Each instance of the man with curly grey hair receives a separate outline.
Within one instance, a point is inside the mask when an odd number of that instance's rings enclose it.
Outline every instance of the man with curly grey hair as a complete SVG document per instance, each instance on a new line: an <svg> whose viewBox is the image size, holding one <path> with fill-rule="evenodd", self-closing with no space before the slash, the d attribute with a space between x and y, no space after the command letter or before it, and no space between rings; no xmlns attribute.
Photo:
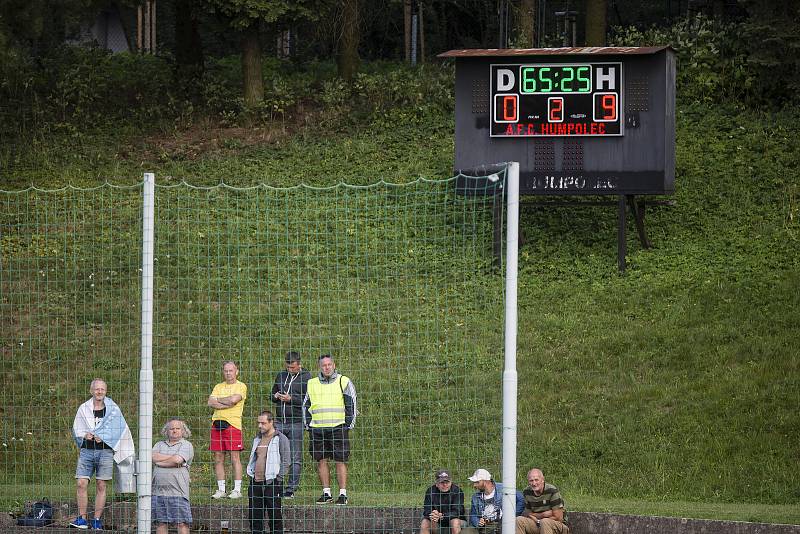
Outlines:
<svg viewBox="0 0 800 534"><path fill-rule="evenodd" d="M175 524L179 534L189 534L192 518L189 497L189 487L190 481L189 470L194 454L193 445L186 439L191 436L191 432L185 422L178 418L172 418L162 427L161 432L165 439L155 444L152 449L153 473L151 506L153 521L156 525L156 534L168 534L169 524Z"/></svg>

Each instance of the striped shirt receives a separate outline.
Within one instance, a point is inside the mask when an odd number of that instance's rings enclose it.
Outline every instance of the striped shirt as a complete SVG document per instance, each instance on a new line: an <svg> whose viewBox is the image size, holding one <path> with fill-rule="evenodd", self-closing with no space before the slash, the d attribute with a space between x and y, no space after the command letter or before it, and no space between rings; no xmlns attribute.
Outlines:
<svg viewBox="0 0 800 534"><path fill-rule="evenodd" d="M537 513L565 507L564 502L557 487L545 482L545 486L541 494L537 496L530 487L526 487L523 492L525 504L525 509L530 512Z"/></svg>

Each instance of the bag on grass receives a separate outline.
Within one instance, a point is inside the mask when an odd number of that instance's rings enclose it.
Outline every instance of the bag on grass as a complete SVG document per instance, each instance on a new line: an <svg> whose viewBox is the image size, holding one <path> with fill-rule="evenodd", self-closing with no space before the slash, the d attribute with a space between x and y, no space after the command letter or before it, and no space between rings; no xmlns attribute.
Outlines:
<svg viewBox="0 0 800 534"><path fill-rule="evenodd" d="M32 503L29 508L25 516L17 518L16 526L44 527L53 523L53 508L48 499L44 498L42 500Z"/></svg>

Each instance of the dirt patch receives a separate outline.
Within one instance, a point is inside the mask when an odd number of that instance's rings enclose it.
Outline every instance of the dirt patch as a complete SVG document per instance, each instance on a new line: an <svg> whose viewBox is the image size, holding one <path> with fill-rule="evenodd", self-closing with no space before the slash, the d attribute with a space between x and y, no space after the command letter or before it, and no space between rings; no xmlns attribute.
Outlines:
<svg viewBox="0 0 800 534"><path fill-rule="evenodd" d="M272 145L290 137L306 124L313 120L312 113L299 112L290 118L268 122L261 122L248 126L223 126L212 119L198 120L186 129L167 135L150 137L139 147L132 146L128 149L120 149L119 157L157 161L175 160L180 161L191 161L215 155L231 155L248 148Z"/></svg>
<svg viewBox="0 0 800 534"><path fill-rule="evenodd" d="M207 124L197 124L186 130L167 137L153 138L148 139L146 146L142 147L144 159L155 160L193 160L214 155L235 152L247 148L274 144L278 140L288 137L288 129L280 125L257 126L249 128L239 127L211 127ZM123 157L134 154L119 154Z"/></svg>

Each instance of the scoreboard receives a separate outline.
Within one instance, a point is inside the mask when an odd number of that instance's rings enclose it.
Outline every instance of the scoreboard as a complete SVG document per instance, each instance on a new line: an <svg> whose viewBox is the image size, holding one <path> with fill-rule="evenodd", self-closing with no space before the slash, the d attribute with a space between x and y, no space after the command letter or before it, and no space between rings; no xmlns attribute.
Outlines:
<svg viewBox="0 0 800 534"><path fill-rule="evenodd" d="M520 194L527 195L633 195L670 194L674 192L675 148L675 55L670 47L586 47L582 48L453 50L438 56L456 59L455 154L454 171L468 175L483 175L485 170L495 164L511 161L520 162ZM459 187L462 192L475 193L481 189L478 185L472 192Z"/></svg>
<svg viewBox="0 0 800 534"><path fill-rule="evenodd" d="M490 76L491 85L490 100L492 119L490 133L491 137L522 136L528 137L543 136L602 136L623 134L620 104L620 93L622 86L622 63L587 63L573 64L542 63L534 64L507 64L491 65Z"/></svg>

